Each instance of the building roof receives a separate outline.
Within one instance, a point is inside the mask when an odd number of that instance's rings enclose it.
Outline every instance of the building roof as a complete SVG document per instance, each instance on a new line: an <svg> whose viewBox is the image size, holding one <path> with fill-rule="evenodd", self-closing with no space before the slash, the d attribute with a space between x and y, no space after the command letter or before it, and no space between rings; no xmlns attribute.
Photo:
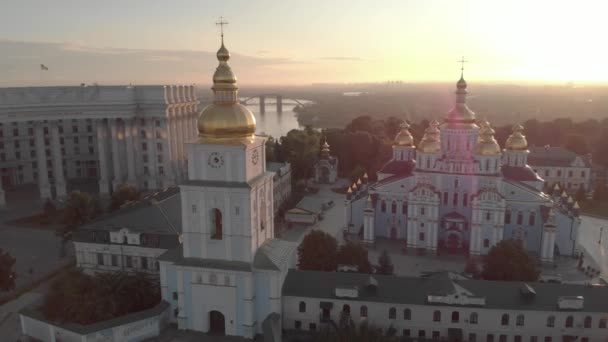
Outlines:
<svg viewBox="0 0 608 342"><path fill-rule="evenodd" d="M298 245L297 243L279 239L269 239L260 246L256 252L253 263L254 268L259 269L280 270L287 269L290 261Z"/></svg>
<svg viewBox="0 0 608 342"><path fill-rule="evenodd" d="M528 161L530 165L539 166L552 166L565 167L570 166L578 155L577 154L562 147L552 146L539 147L535 146L529 147L530 153L528 157ZM589 158L582 155L580 156L586 167L590 167L591 166Z"/></svg>
<svg viewBox="0 0 608 342"><path fill-rule="evenodd" d="M318 199L313 198L305 196L304 196L301 201L296 204L295 209L300 209L314 214L319 213L322 211L321 204Z"/></svg>
<svg viewBox="0 0 608 342"><path fill-rule="evenodd" d="M233 261L220 259L200 258L185 258L183 255L183 245L167 251L158 257L158 261L167 261L180 266L187 266L204 268L219 269L249 272L253 269L251 263L240 261Z"/></svg>
<svg viewBox="0 0 608 342"><path fill-rule="evenodd" d="M411 161L403 161L391 160L384 165L379 172L382 173L397 175L402 176L410 175L415 166L415 163Z"/></svg>
<svg viewBox="0 0 608 342"><path fill-rule="evenodd" d="M126 227L129 231L153 234L157 234L161 236L159 248L170 248L175 246L178 240L177 236L181 229L181 199L178 187L172 187L136 202L126 204L118 210L103 216L82 226L74 235L74 241L83 242L95 242L95 231L117 231Z"/></svg>
<svg viewBox="0 0 608 342"><path fill-rule="evenodd" d="M507 165L502 165L501 169L503 176L508 179L518 181L543 181L537 174L537 173L528 166L522 167L511 166Z"/></svg>
<svg viewBox="0 0 608 342"><path fill-rule="evenodd" d="M521 290L526 283L520 282L473 280L454 280L449 277L435 276L418 278L414 277L403 277L336 272L301 271L290 270L285 280L282 291L283 296L305 297L329 300L338 298L335 294L335 288L358 287L359 291L358 298L352 300L372 302L419 305L435 305L428 303L427 296L431 294L450 294L459 289L464 289L473 296L485 298L484 308L493 309L516 310L551 311L558 310L558 301L559 297L576 296L584 296L584 308L580 311L589 312L608 312L608 287L580 285L541 283L527 283L537 294L532 298L521 295ZM378 284L372 292L367 289L371 276Z"/></svg>

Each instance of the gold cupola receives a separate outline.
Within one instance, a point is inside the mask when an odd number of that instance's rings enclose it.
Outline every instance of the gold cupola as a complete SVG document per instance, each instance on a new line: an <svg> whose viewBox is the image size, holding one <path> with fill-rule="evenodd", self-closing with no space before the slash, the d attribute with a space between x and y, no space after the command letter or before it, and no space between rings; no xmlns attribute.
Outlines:
<svg viewBox="0 0 608 342"><path fill-rule="evenodd" d="M326 139L323 145L322 144L321 154L321 158L324 159L328 159L330 154L330 146L327 142Z"/></svg>
<svg viewBox="0 0 608 342"><path fill-rule="evenodd" d="M480 125L481 129L480 129L475 151L475 153L479 155L490 156L494 156L501 155L501 149L498 143L494 137L495 131L485 119Z"/></svg>
<svg viewBox="0 0 608 342"><path fill-rule="evenodd" d="M455 105L447 114L444 121L443 127L450 129L478 129L478 127L475 123L475 113L469 109L466 103L467 90L467 83L464 78L464 63L466 62L463 58L460 62L462 63L461 70L461 76L456 85L456 89L455 93L456 97Z"/></svg>
<svg viewBox="0 0 608 342"><path fill-rule="evenodd" d="M429 123L429 124L422 139L419 144L417 150L421 152L432 153L440 152L441 148L440 141L440 132L438 128L438 122L434 120Z"/></svg>
<svg viewBox="0 0 608 342"><path fill-rule="evenodd" d="M395 137L393 145L396 146L414 146L414 141L413 137L409 131L408 132L408 128L411 126L406 122L404 121L400 126L401 129L399 133Z"/></svg>
<svg viewBox="0 0 608 342"><path fill-rule="evenodd" d="M228 63L230 56L229 52L224 45L223 36L222 32L221 41L221 46L216 55L219 63L213 76L213 85L214 101L200 112L197 125L199 138L223 139L248 138L254 136L256 129L256 120L254 115L249 109L238 102L238 93L237 80Z"/></svg>
<svg viewBox="0 0 608 342"><path fill-rule="evenodd" d="M528 144L526 138L523 134L524 126L518 124L513 127L513 133L507 138L505 146L507 150L523 151L528 149Z"/></svg>

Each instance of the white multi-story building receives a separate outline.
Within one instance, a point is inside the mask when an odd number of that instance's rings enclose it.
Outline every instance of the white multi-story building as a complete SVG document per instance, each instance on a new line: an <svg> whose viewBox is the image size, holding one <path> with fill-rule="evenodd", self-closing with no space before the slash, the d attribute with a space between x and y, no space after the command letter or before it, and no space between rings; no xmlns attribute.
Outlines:
<svg viewBox="0 0 608 342"><path fill-rule="evenodd" d="M128 183L145 190L158 189L173 185L185 176L185 159L184 142L195 137L198 103L193 86L95 86L0 88L0 206L5 204L5 191L21 184L38 183L41 199L66 197L70 180L98 180L100 195L106 195L119 184Z"/></svg>
<svg viewBox="0 0 608 342"><path fill-rule="evenodd" d="M540 175L551 188L557 183L564 189L570 193L574 193L582 186L586 192L591 191L591 159L589 155L579 155L564 148L551 146L539 147L531 146L528 161L530 165L538 175Z"/></svg>
<svg viewBox="0 0 608 342"><path fill-rule="evenodd" d="M439 273L420 278L335 272L290 271L286 277L282 292L282 328L287 331L302 330L316 331L333 324L349 323L356 324L364 322L385 329L393 328L397 336L401 336L428 340L508 342L607 341L608 337L608 287L600 286L574 285L454 279L447 273Z"/></svg>

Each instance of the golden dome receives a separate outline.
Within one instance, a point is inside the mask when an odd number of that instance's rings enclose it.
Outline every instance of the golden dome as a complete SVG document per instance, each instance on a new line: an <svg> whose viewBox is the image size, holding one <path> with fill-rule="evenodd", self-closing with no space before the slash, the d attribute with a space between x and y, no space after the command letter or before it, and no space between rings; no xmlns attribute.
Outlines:
<svg viewBox="0 0 608 342"><path fill-rule="evenodd" d="M507 150L521 150L519 151L527 150L528 144L526 138L523 134L524 127L518 124L513 127L513 133L507 138L505 146Z"/></svg>
<svg viewBox="0 0 608 342"><path fill-rule="evenodd" d="M454 107L448 112L442 127L449 129L462 129L466 130L479 128L475 123L475 113L466 106L467 84L462 75L457 84L457 90L455 91L456 99Z"/></svg>
<svg viewBox="0 0 608 342"><path fill-rule="evenodd" d="M501 155L501 149L498 143L494 137L495 131L488 122L484 120L480 124L481 128L479 134L478 140L476 146L475 153L479 155L492 156Z"/></svg>
<svg viewBox="0 0 608 342"><path fill-rule="evenodd" d="M432 153L440 152L441 148L440 141L440 132L438 128L438 123L434 120L429 123L429 127L425 131L425 133L417 149L421 152Z"/></svg>
<svg viewBox="0 0 608 342"><path fill-rule="evenodd" d="M203 109L200 113L197 124L198 132L198 136L206 138L242 138L251 137L255 134L256 126L256 119L252 112L246 107L238 103L238 88L236 84L237 80L228 63L230 56L230 52L225 48L222 37L222 44L216 55L219 63L213 76L213 82L214 102Z"/></svg>
<svg viewBox="0 0 608 342"><path fill-rule="evenodd" d="M414 141L413 137L409 131L407 130L410 126L408 123L404 122L401 125L401 130L395 137L393 145L398 146L414 146Z"/></svg>

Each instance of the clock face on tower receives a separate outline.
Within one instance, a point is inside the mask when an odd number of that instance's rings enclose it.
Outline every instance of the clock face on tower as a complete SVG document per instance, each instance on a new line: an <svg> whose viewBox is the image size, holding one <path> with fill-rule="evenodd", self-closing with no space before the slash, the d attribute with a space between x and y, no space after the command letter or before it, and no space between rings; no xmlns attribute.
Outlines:
<svg viewBox="0 0 608 342"><path fill-rule="evenodd" d="M212 152L209 157L208 160L208 165L212 167L213 168L218 168L222 167L224 163L224 159L222 155L220 153L216 152Z"/></svg>
<svg viewBox="0 0 608 342"><path fill-rule="evenodd" d="M252 153L251 158L251 160L254 166L255 165L258 163L259 159L259 155L258 150L254 150Z"/></svg>

